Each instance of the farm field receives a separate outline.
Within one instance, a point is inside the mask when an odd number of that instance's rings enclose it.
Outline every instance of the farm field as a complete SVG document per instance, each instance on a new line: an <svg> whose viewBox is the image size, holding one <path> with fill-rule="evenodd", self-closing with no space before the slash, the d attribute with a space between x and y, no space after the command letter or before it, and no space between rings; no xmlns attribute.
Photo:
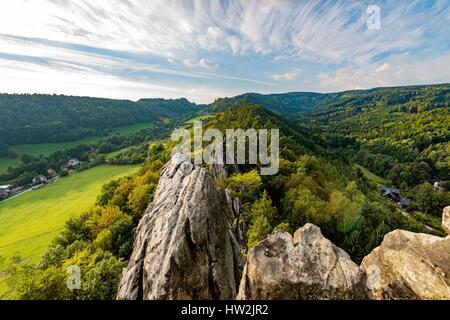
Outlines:
<svg viewBox="0 0 450 320"><path fill-rule="evenodd" d="M139 165L127 166L120 166L102 165L82 172L71 175L41 189L27 192L19 196L0 203L0 254L4 259L0 263L0 296L14 284L14 278L5 279L6 262L13 254L18 253L25 262L36 263L53 239L62 229L66 221L70 218L78 215L94 206L97 197L103 184L111 180L133 174L138 171Z"/></svg>
<svg viewBox="0 0 450 320"><path fill-rule="evenodd" d="M93 144L104 138L111 136L115 134L125 135L135 133L147 128L149 128L153 125L150 123L142 123L124 127L115 128L108 136L104 136L88 137L80 140L68 142L58 143L51 143L28 145L17 145L12 147L19 155L19 156L25 153L35 156L39 156L41 154L45 156L49 155L57 151L62 150L69 149L77 146L83 144ZM0 157L0 173L5 172L9 166L14 166L18 165L20 161L19 158L15 159Z"/></svg>

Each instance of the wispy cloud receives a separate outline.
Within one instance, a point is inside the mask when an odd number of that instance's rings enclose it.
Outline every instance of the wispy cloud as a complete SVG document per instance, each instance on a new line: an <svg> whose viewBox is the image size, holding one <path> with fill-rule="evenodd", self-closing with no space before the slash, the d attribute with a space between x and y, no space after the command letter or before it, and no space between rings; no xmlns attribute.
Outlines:
<svg viewBox="0 0 450 320"><path fill-rule="evenodd" d="M275 74L271 76L272 79L276 81L293 81L298 79L299 75L299 71L291 71L293 72L289 72L282 74Z"/></svg>
<svg viewBox="0 0 450 320"><path fill-rule="evenodd" d="M219 65L214 63L207 59L203 58L202 58L199 60L187 59L183 60L183 64L189 67L193 67L207 68L218 68L219 66Z"/></svg>
<svg viewBox="0 0 450 320"><path fill-rule="evenodd" d="M277 0L200 0L196 1L172 0L137 0L92 2L87 0L58 1L3 0L0 4L0 67L5 68L9 65L33 71L32 64L41 75L58 71L59 82L69 87L78 73L91 73L108 81L114 79L128 83L151 85L154 91L160 90L162 96L168 96L167 88L172 88L181 95L188 94L195 100L205 102L206 97L247 91L310 90L325 90L335 88L428 81L450 81L450 69L443 67L425 75L405 69L412 66L421 69L422 64L435 65L436 61L444 62L450 51L450 5L448 0L414 0L410 1L380 0L375 3L381 8L382 30L367 30L367 7L372 1L360 0L350 2L333 0L309 1ZM28 83L27 91L38 90L39 86ZM303 87L297 88L300 68ZM8 76L13 75L9 67ZM121 90L126 97L126 89Z"/></svg>

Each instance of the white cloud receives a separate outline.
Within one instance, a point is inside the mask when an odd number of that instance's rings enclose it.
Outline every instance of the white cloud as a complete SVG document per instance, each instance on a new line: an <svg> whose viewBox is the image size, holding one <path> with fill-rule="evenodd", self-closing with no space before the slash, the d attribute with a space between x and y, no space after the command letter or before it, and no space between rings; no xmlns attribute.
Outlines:
<svg viewBox="0 0 450 320"><path fill-rule="evenodd" d="M293 81L298 79L299 75L299 71L293 71L291 72L290 72L282 74L276 74L271 76L272 79L276 81Z"/></svg>
<svg viewBox="0 0 450 320"><path fill-rule="evenodd" d="M337 70L334 76L323 74L318 74L319 85L318 90L323 91L337 91L353 89L364 89L382 86L408 85L421 84L443 83L449 81L450 67L450 54L419 60L412 56L407 54L401 54L391 58L388 63L385 63L380 66L375 64L363 66L358 66L352 65Z"/></svg>
<svg viewBox="0 0 450 320"><path fill-rule="evenodd" d="M212 84L199 87L193 83L187 86L163 85L150 79L142 79L138 81L134 79L125 79L121 77L103 73L92 69L56 68L50 66L4 60L0 59L0 87L2 92L19 93L25 93L60 94L136 100L143 98L176 98L185 97L190 100L200 103L209 103L218 97L231 96L242 93L234 90L225 90Z"/></svg>
<svg viewBox="0 0 450 320"><path fill-rule="evenodd" d="M219 66L219 65L214 63L207 59L203 58L202 58L199 60L187 59L183 60L183 64L189 67L198 68L208 68L206 69L213 68L218 68Z"/></svg>
<svg viewBox="0 0 450 320"><path fill-rule="evenodd" d="M0 33L31 37L45 37L52 40L72 42L104 48L137 52L149 52L163 56L184 55L189 52L200 50L230 51L234 54L273 54L278 57L320 62L332 62L355 61L362 64L387 51L411 50L432 41L444 44L448 41L448 33L441 29L450 15L450 6L445 6L442 1L438 1L424 11L413 10L419 1L398 2L388 1L381 5L382 30L366 30L367 6L363 1L339 2L326 0L301 2L297 1L215 0L188 2L180 0L139 0L94 2L86 0L58 1L48 0L37 1L15 0L3 0L0 6Z"/></svg>
<svg viewBox="0 0 450 320"><path fill-rule="evenodd" d="M268 70L292 70L298 66L302 67L301 80L312 80L307 86L323 90L331 90L427 82L449 82L448 56L450 39L450 7L447 0L438 0L425 4L420 0L398 2L389 0L381 1L382 30L368 30L366 24L367 1L360 0L349 2L341 1L209 0L186 1L182 0L155 0L93 1L85 0L57 1L1 0L0 5L0 73L3 77L1 90L35 91L46 88L45 80L64 92L80 93L83 87L87 94L95 93L96 83L100 92L123 95L127 87L132 98L144 85L170 98L174 93L190 95L194 92L201 97L196 100L251 88L254 92L268 90L271 86L296 89L299 72L294 70L286 73L272 71L271 81L287 81L280 84L257 79L268 75ZM78 72L85 77L90 73L96 77L89 87L75 82ZM325 71L316 78L310 78L310 74L318 70ZM99 79L105 79L105 83L115 83L106 89ZM304 62L312 62L313 68L303 67ZM6 67L14 64L17 73ZM48 75L61 77L53 82ZM21 90L19 76L24 77ZM129 83L135 83L137 89L132 89ZM214 93L209 82L214 82ZM267 70L265 64L273 64Z"/></svg>
<svg viewBox="0 0 450 320"><path fill-rule="evenodd" d="M375 72L378 73L384 72L390 69L391 65L388 63L384 63L376 69Z"/></svg>

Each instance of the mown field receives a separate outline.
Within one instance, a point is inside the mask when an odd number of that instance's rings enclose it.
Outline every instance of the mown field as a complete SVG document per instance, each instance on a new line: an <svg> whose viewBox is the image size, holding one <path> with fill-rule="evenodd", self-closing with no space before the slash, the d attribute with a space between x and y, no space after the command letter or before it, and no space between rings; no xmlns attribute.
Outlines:
<svg viewBox="0 0 450 320"><path fill-rule="evenodd" d="M25 145L21 145L13 146L13 148L19 156L26 153L35 156L43 155L46 156L58 151L72 148L82 144L93 144L97 142L101 139L106 137L100 137L88 137L80 140L68 142L60 143L49 143L43 144ZM138 132L143 129L150 128L152 124L148 123L139 124L113 129L109 136L116 134L126 135ZM5 172L9 166L13 167L19 164L20 161L19 158L15 159L0 157L0 173Z"/></svg>
<svg viewBox="0 0 450 320"><path fill-rule="evenodd" d="M100 191L101 187L105 182L135 173L140 166L118 166L102 165L62 179L42 189L28 192L0 203L0 255L4 258L0 265L0 296L10 288L15 282L15 278L6 278L5 270L10 257L17 252L25 262L36 263L39 259L53 239L62 229L66 221L71 217L78 215L94 206L96 198Z"/></svg>

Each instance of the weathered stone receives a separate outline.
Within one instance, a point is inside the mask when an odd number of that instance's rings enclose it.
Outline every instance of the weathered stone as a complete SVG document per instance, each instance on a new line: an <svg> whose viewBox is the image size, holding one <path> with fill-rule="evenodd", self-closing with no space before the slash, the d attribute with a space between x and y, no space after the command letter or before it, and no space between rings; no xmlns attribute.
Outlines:
<svg viewBox="0 0 450 320"><path fill-rule="evenodd" d="M234 213L224 191L216 189L213 176L203 168L191 165L187 159L181 155L175 155L163 169L154 200L140 222L137 230L133 253L127 267L124 271L120 282L117 299L232 299L236 296L244 262L239 246L231 227L230 219Z"/></svg>
<svg viewBox="0 0 450 320"><path fill-rule="evenodd" d="M346 252L334 245L322 235L319 228L311 224L307 224L295 233L293 238L288 232L277 232L261 242L249 252L239 290L238 299L364 299L369 297L369 291L366 286L366 278L364 273L350 258Z"/></svg>
<svg viewBox="0 0 450 320"><path fill-rule="evenodd" d="M444 208L443 212L442 221L442 226L445 231L449 236L450 234L450 206L449 206L445 208Z"/></svg>
<svg viewBox="0 0 450 320"><path fill-rule="evenodd" d="M373 296L377 299L450 299L450 237L442 238L425 234L418 234L401 230L396 230L386 235L381 245L373 250L363 261L361 267L366 271Z"/></svg>

